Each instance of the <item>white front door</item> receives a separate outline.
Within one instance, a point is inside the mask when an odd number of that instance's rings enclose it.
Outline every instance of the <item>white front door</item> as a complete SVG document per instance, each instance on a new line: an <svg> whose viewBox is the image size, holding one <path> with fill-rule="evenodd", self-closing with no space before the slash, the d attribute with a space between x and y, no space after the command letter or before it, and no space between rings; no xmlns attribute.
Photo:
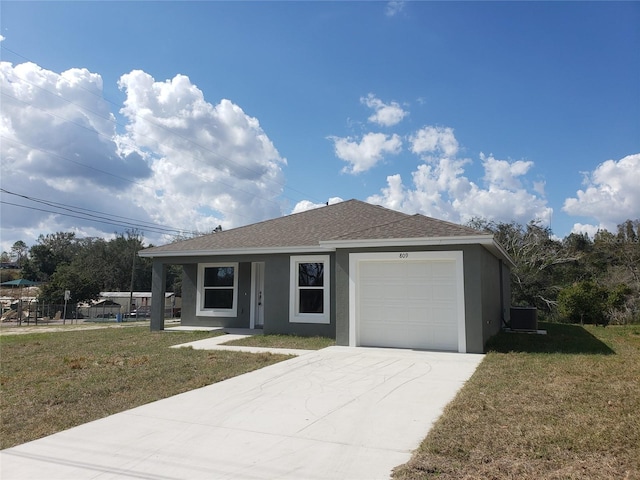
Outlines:
<svg viewBox="0 0 640 480"><path fill-rule="evenodd" d="M252 262L252 287L251 310L250 328L263 328L264 324L264 276L265 262Z"/></svg>

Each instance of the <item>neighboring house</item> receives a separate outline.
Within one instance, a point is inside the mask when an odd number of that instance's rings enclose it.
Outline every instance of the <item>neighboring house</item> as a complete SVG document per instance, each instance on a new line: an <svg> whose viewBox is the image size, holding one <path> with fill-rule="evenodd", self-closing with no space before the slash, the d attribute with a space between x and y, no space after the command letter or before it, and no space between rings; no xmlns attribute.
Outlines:
<svg viewBox="0 0 640 480"><path fill-rule="evenodd" d="M100 292L99 297L102 300L110 300L122 305L121 313L128 314L139 309L144 310L148 309L152 303L152 292ZM164 295L164 302L158 302L165 305L165 317L172 317L172 311L180 305L176 298L174 293L167 291Z"/></svg>
<svg viewBox="0 0 640 480"><path fill-rule="evenodd" d="M86 314L79 309L86 317L91 319L98 318L116 318L116 316L122 312L122 308L121 304L120 304L108 299L105 300L92 302L90 305L83 309L86 310Z"/></svg>
<svg viewBox="0 0 640 480"><path fill-rule="evenodd" d="M141 251L140 256L153 258L153 299L163 297L168 263L183 265L181 325L262 328L269 334L321 335L336 338L337 345L390 347L483 353L486 341L509 320L510 272L513 263L491 235L462 226L420 215L409 215L356 200L349 201ZM164 329L161 311L154 300L151 310L151 330Z"/></svg>
<svg viewBox="0 0 640 480"><path fill-rule="evenodd" d="M20 267L18 263L14 262L0 262L0 269L20 269Z"/></svg>

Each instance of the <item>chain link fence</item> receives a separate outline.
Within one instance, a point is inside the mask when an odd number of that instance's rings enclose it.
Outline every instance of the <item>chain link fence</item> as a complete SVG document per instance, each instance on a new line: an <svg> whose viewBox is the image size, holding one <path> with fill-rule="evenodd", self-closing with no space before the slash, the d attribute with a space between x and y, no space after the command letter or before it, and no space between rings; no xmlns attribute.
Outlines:
<svg viewBox="0 0 640 480"><path fill-rule="evenodd" d="M147 306L141 306L133 309L129 312L124 311L119 304L106 304L94 306L79 305L70 303L65 304L55 304L43 303L32 300L16 300L2 313L2 323L10 323L20 325L72 324L82 322L121 322L150 320L151 308ZM180 318L180 308L165 307L164 319Z"/></svg>

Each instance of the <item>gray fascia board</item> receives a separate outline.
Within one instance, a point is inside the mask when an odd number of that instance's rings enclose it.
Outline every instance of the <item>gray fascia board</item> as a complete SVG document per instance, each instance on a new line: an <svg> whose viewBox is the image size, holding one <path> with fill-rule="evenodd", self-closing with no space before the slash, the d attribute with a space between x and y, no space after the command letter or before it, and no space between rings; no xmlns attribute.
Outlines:
<svg viewBox="0 0 640 480"><path fill-rule="evenodd" d="M322 246L305 246L283 247L249 248L224 249L216 250L195 250L173 251L149 252L142 251L137 254L141 257L154 258L179 257L204 256L220 256L243 255L277 254L298 253L323 253L335 251L335 248L327 247Z"/></svg>
<svg viewBox="0 0 640 480"><path fill-rule="evenodd" d="M495 256L507 262L511 268L515 267L515 263L502 247L496 242L493 235L471 235L469 236L431 237L392 239L378 239L368 240L364 239L352 240L339 240L321 241L320 245L333 247L334 249L343 248L399 247L408 246L431 246L466 245L479 244L488 250Z"/></svg>
<svg viewBox="0 0 640 480"><path fill-rule="evenodd" d="M452 245L482 244L488 241L492 241L494 237L486 235L475 235L473 236L430 237L410 238L369 239L343 240L332 240L319 242L321 246L325 246L335 248L355 248L405 246L429 246Z"/></svg>
<svg viewBox="0 0 640 480"><path fill-rule="evenodd" d="M512 269L516 267L516 264L510 256L499 243L495 241L492 236L492 240L490 244L483 244L487 249L497 257L505 261Z"/></svg>
<svg viewBox="0 0 640 480"><path fill-rule="evenodd" d="M263 254L325 253L334 251L339 248L369 248L415 246L471 245L478 244L484 247L497 257L503 259L513 268L515 264L511 258L501 246L497 243L492 235L475 235L471 236L432 237L393 239L378 239L336 240L320 241L318 246L267 247L263 248L243 248L212 250L195 250L151 252L139 251L138 256L148 258L158 258L204 256L258 255Z"/></svg>

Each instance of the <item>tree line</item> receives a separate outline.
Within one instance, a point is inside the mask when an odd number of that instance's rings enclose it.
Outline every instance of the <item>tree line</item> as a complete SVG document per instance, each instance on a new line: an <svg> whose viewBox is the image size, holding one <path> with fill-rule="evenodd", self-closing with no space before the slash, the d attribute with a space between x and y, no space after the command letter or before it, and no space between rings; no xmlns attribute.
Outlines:
<svg viewBox="0 0 640 480"><path fill-rule="evenodd" d="M535 306L542 319L574 323L617 324L640 323L640 219L628 220L617 226L617 232L599 230L592 239L588 234L571 233L562 240L555 238L550 228L533 221L527 224L490 222L482 219L474 219L468 225L492 234L514 261L515 265L511 272L512 306Z"/></svg>
<svg viewBox="0 0 640 480"><path fill-rule="evenodd" d="M97 299L101 291L151 291L152 265L151 259L138 257L137 253L145 247L141 234L135 230L117 234L111 241L95 237L85 238L77 238L74 232L59 232L52 234L40 235L35 245L29 247L22 241L15 242L10 252L2 252L2 262L14 264L20 269L19 275L24 279L41 282L38 300L43 303L60 304L64 303L64 292L69 289L73 303ZM174 265L168 272L167 291L180 292L181 269ZM2 281L8 280L9 272L2 271Z"/></svg>
<svg viewBox="0 0 640 480"><path fill-rule="evenodd" d="M474 219L467 225L492 234L514 261L515 266L512 270L512 306L536 306L541 319L577 323L640 323L640 219L628 220L618 225L616 233L600 229L592 239L589 235L573 233L562 239L555 238L551 229L533 220L525 225L514 222L493 222L482 219ZM29 247L22 241L16 242L10 252L2 252L2 262L14 262L21 270L22 278L42 282L39 300L48 303L63 303L65 290L71 290L73 302L96 299L100 291L151 291L151 259L138 257L137 252L145 247L138 231L127 231L110 240L99 238L78 238L71 231L39 236L35 245ZM175 265L168 269L166 289L179 296L181 292L181 266ZM8 279L3 269L3 282Z"/></svg>

